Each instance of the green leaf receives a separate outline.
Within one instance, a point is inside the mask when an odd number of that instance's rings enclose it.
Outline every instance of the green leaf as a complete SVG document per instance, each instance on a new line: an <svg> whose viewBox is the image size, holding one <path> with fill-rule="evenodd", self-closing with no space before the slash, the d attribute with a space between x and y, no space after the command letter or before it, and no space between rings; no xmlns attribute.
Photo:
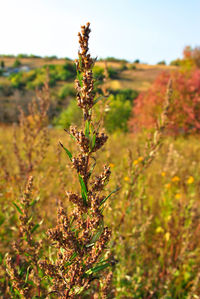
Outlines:
<svg viewBox="0 0 200 299"><path fill-rule="evenodd" d="M24 255L28 257L33 256L30 254L25 252Z"/></svg>
<svg viewBox="0 0 200 299"><path fill-rule="evenodd" d="M120 188L118 187L110 193L106 198L101 201L100 206L106 202L106 201L112 194L117 192Z"/></svg>
<svg viewBox="0 0 200 299"><path fill-rule="evenodd" d="M16 203L12 202L12 203L16 208L21 215L23 215L23 213L21 209L20 208Z"/></svg>
<svg viewBox="0 0 200 299"><path fill-rule="evenodd" d="M92 140L92 150L94 148L96 141L96 134L94 134Z"/></svg>
<svg viewBox="0 0 200 299"><path fill-rule="evenodd" d="M94 273L96 273L110 266L110 264L109 263L105 263L105 264L94 267L86 271L85 273L90 275Z"/></svg>
<svg viewBox="0 0 200 299"><path fill-rule="evenodd" d="M31 233L33 233L43 222L43 221L42 219L39 223L35 224L33 228L31 229Z"/></svg>
<svg viewBox="0 0 200 299"><path fill-rule="evenodd" d="M16 289L14 289L14 294L15 292L18 296L19 294L20 299L21 297L21 296L20 292Z"/></svg>
<svg viewBox="0 0 200 299"><path fill-rule="evenodd" d="M98 240L102 233L104 229L104 223L105 222L101 221L99 229L97 232L92 238L89 245L88 246L88 247L92 245L90 244L93 244Z"/></svg>
<svg viewBox="0 0 200 299"><path fill-rule="evenodd" d="M31 267L30 265L27 269L25 280L25 283L27 283L29 274L29 271Z"/></svg>
<svg viewBox="0 0 200 299"><path fill-rule="evenodd" d="M2 213L0 216L0 226L3 224L6 218Z"/></svg>
<svg viewBox="0 0 200 299"><path fill-rule="evenodd" d="M65 249L61 247L60 250L63 255L64 255L65 251Z"/></svg>
<svg viewBox="0 0 200 299"><path fill-rule="evenodd" d="M29 281L28 279L27 283L33 286L35 286L34 282L33 281Z"/></svg>
<svg viewBox="0 0 200 299"><path fill-rule="evenodd" d="M90 132L90 122L87 120L85 124L85 135L88 139L89 138Z"/></svg>
<svg viewBox="0 0 200 299"><path fill-rule="evenodd" d="M71 266L70 265L74 262L72 261L76 258L77 254L78 253L74 252L73 255L72 255L67 263L65 263L65 267Z"/></svg>
<svg viewBox="0 0 200 299"><path fill-rule="evenodd" d="M39 196L31 202L29 206L33 206L39 201L40 197Z"/></svg>
<svg viewBox="0 0 200 299"><path fill-rule="evenodd" d="M29 224L32 220L33 216L31 216L28 221L27 224Z"/></svg>
<svg viewBox="0 0 200 299"><path fill-rule="evenodd" d="M0 265L3 261L3 255L4 254L0 253Z"/></svg>
<svg viewBox="0 0 200 299"><path fill-rule="evenodd" d="M87 189L83 180L83 179L79 173L79 180L81 187L82 198L83 198L85 204L87 205L88 196L87 193Z"/></svg>
<svg viewBox="0 0 200 299"><path fill-rule="evenodd" d="M77 252L74 252L72 256L70 257L70 261L72 261L76 258L77 254Z"/></svg>
<svg viewBox="0 0 200 299"><path fill-rule="evenodd" d="M72 139L76 141L76 138L66 129L63 130L68 133Z"/></svg>
<svg viewBox="0 0 200 299"><path fill-rule="evenodd" d="M80 74L78 70L77 71L77 77L79 81L81 88L83 87L82 79Z"/></svg>
<svg viewBox="0 0 200 299"><path fill-rule="evenodd" d="M96 159L94 157L90 157L93 158L95 162L93 164L91 167L90 171L89 172L89 177L90 177L96 165Z"/></svg>
<svg viewBox="0 0 200 299"><path fill-rule="evenodd" d="M61 142L59 142L62 148L64 149L68 156L71 161L72 161L72 155L70 151L66 148L65 148Z"/></svg>
<svg viewBox="0 0 200 299"><path fill-rule="evenodd" d="M31 228L31 233L32 233L40 226L37 222L37 225L36 223L32 229Z"/></svg>

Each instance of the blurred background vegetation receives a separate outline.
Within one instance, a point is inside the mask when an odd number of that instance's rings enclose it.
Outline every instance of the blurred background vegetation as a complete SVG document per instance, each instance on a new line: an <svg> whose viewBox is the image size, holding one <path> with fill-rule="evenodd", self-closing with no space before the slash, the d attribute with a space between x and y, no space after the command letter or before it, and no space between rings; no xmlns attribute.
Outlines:
<svg viewBox="0 0 200 299"><path fill-rule="evenodd" d="M108 161L112 172L110 184L106 191L109 195L113 190L118 190L105 205L105 218L113 232L111 246L112 256L115 262L112 266L114 275L113 280L111 298L200 298L200 223L200 155L199 131L200 127L200 77L199 48L186 47L182 58L167 65L162 61L155 65L142 64L138 61L129 62L111 57L97 61L94 71L96 98L98 102L95 108L95 119L98 125L102 124L109 135L108 143L98 156L103 163ZM76 153L76 148L70 136L61 129L68 129L71 124L81 126L81 113L75 102L75 91L73 82L76 77L76 70L72 60L53 57L26 56L21 54L16 57L1 56L0 103L0 177L0 201L2 208L0 212L0 277L1 295L6 293L7 298L21 298L13 290L5 269L5 257L7 252L12 250L10 245L18 236L17 228L19 212L13 203L17 204L28 175L32 174L34 178L33 197L38 202L33 212L37 215L39 224L36 233L36 239L45 239L44 231L56 223L56 206L59 198L67 206L65 190L77 190L77 181L65 155L57 144L59 140L63 141L71 152ZM149 145L156 140L156 124L162 112L169 76L173 81L173 91L172 102L168 111L169 121L163 136L162 146L158 149L151 163L146 168L147 154L151 157L152 152L148 152ZM49 85L49 103L46 107L47 114L42 114L42 105L37 106L43 86L48 77ZM92 296L96 294L98 289L94 282ZM49 254L47 241L44 251ZM95 171L101 171L98 163ZM87 291L82 298L88 298ZM36 98L36 105L31 100Z"/></svg>

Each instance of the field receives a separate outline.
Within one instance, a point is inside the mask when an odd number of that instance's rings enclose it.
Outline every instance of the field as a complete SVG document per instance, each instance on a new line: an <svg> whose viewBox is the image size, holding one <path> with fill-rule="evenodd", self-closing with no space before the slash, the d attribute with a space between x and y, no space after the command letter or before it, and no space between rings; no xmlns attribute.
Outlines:
<svg viewBox="0 0 200 299"><path fill-rule="evenodd" d="M71 98L75 97L72 87L74 76L74 68L71 62L52 58L46 74L43 68L44 64L48 64L48 59L31 58L20 58L20 63L31 68L30 73L14 75L2 78L2 124L0 128L0 270L0 298L98 298L191 299L200 297L200 200L200 152L198 113L188 108L190 118L181 117L181 121L175 122L172 107L174 98L182 98L176 78L181 79L181 86L185 87L184 82L188 83L189 72L183 78L183 72L177 75L178 67L161 65L151 66L143 64L111 61L98 61L94 68L95 82L92 76L93 59L87 55L87 45L90 31L88 23L79 34L80 51L75 74L76 103L79 112L72 105L69 112ZM159 95L164 91L162 106L156 106L156 124L137 131L130 128L131 121L135 120L146 107L141 106L138 115L130 114L143 94L139 92L147 91L144 96L150 95L148 105L154 105L156 87ZM69 122L69 117L76 115L75 123L61 123L66 130L59 129L62 118L55 125L54 112L68 105L68 110L64 120ZM167 91L166 86L155 80L164 70L168 77L173 70L174 84L169 81ZM190 81L188 94L198 94L198 88L194 93L195 80ZM16 64L16 58L4 58L8 67ZM171 120L176 124L178 134L170 134ZM10 86L11 95L5 97L5 83ZM67 83L67 94L63 95L58 91ZM16 102L23 108L16 112ZM150 116L144 113L142 120ZM198 75L196 68L192 74ZM45 82L45 75L49 75ZM56 101L58 94L60 101Z"/></svg>
<svg viewBox="0 0 200 299"><path fill-rule="evenodd" d="M137 180L133 193L129 197L132 179L132 167L137 169L143 168L143 160L145 156L144 139L138 136L121 134L110 136L105 148L98 156L102 163L106 162L110 164L112 173L109 186L105 188L107 194L119 187L119 191L111 197L105 208L105 223L112 228L111 249L112 258L117 261L113 266L114 275L112 287L115 293L115 298L194 298L199 296L199 226L198 222L200 210L199 205L199 175L200 171L199 164L199 153L200 147L198 138L194 136L186 140L182 138L176 140L166 138L163 146L157 154L155 159L148 169L141 173ZM38 222L44 219L37 233L37 238L45 238L42 232L48 228L53 227L56 221L56 212L58 199L63 200L64 206L68 206L65 193L66 190L76 190L77 182L70 167L67 156L61 152L57 144L59 140L68 145L69 150L73 153L74 149L72 142L66 134L59 130L52 130L48 133L50 137L50 145L47 150L46 157L33 173L33 198L40 198L34 211ZM1 183L1 251L3 255L11 250L10 243L18 234L16 223L19 214L11 203L18 202L24 184L18 173L16 158L13 153L12 142L12 128L1 128L1 139L1 158L5 157L6 168L2 169L4 179ZM2 276L2 287L4 288L4 280ZM130 151L133 155L130 161Z"/></svg>

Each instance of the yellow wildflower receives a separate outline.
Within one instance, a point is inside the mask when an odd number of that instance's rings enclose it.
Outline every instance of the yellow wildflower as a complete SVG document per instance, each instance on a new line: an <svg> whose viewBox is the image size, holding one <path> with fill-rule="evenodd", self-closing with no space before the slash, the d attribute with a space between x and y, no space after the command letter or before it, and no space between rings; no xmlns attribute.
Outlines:
<svg viewBox="0 0 200 299"><path fill-rule="evenodd" d="M161 227L157 227L156 232L157 233L163 233L164 231L165 230Z"/></svg>
<svg viewBox="0 0 200 299"><path fill-rule="evenodd" d="M178 192L175 196L176 199L180 199L181 198L181 194L179 193Z"/></svg>
<svg viewBox="0 0 200 299"><path fill-rule="evenodd" d="M171 186L171 184L169 183L167 184L165 184L165 188L169 189Z"/></svg>
<svg viewBox="0 0 200 299"><path fill-rule="evenodd" d="M164 236L165 240L168 241L169 241L170 237L170 233L168 232L166 232Z"/></svg>
<svg viewBox="0 0 200 299"><path fill-rule="evenodd" d="M141 156L141 157L138 158L138 161L141 162L145 159Z"/></svg>
<svg viewBox="0 0 200 299"><path fill-rule="evenodd" d="M175 176L170 180L173 182L179 182L180 180L181 179L177 176Z"/></svg>
<svg viewBox="0 0 200 299"><path fill-rule="evenodd" d="M130 181L130 178L126 176L125 178L124 176L124 181Z"/></svg>
<svg viewBox="0 0 200 299"><path fill-rule="evenodd" d="M163 171L161 174L162 177L165 177L166 175L165 171L164 173Z"/></svg>
<svg viewBox="0 0 200 299"><path fill-rule="evenodd" d="M187 184L192 184L194 181L194 179L191 175L187 180Z"/></svg>
<svg viewBox="0 0 200 299"><path fill-rule="evenodd" d="M137 165L139 163L138 160L134 160L133 163L133 165Z"/></svg>
<svg viewBox="0 0 200 299"><path fill-rule="evenodd" d="M171 215L169 215L168 217L167 215L167 220L170 221L171 219Z"/></svg>
<svg viewBox="0 0 200 299"><path fill-rule="evenodd" d="M113 165L115 164L111 163L109 164L110 168L113 168L115 166Z"/></svg>

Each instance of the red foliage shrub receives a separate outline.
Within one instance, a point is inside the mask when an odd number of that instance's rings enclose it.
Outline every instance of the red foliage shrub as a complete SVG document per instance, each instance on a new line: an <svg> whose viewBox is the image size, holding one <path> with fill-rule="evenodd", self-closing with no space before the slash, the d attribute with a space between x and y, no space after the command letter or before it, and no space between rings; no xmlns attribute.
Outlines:
<svg viewBox="0 0 200 299"><path fill-rule="evenodd" d="M200 70L196 68L186 72L180 71L173 71L171 74L163 72L155 81L151 88L147 92L141 93L135 101L135 104L133 108L133 115L129 122L130 130L135 131L141 130L143 128L150 128L154 127L159 116L160 115L166 94L167 84L170 77L172 78L173 86L173 97L171 106L169 110L169 118L168 131L176 135L180 133L188 134L189 133L200 133Z"/></svg>

